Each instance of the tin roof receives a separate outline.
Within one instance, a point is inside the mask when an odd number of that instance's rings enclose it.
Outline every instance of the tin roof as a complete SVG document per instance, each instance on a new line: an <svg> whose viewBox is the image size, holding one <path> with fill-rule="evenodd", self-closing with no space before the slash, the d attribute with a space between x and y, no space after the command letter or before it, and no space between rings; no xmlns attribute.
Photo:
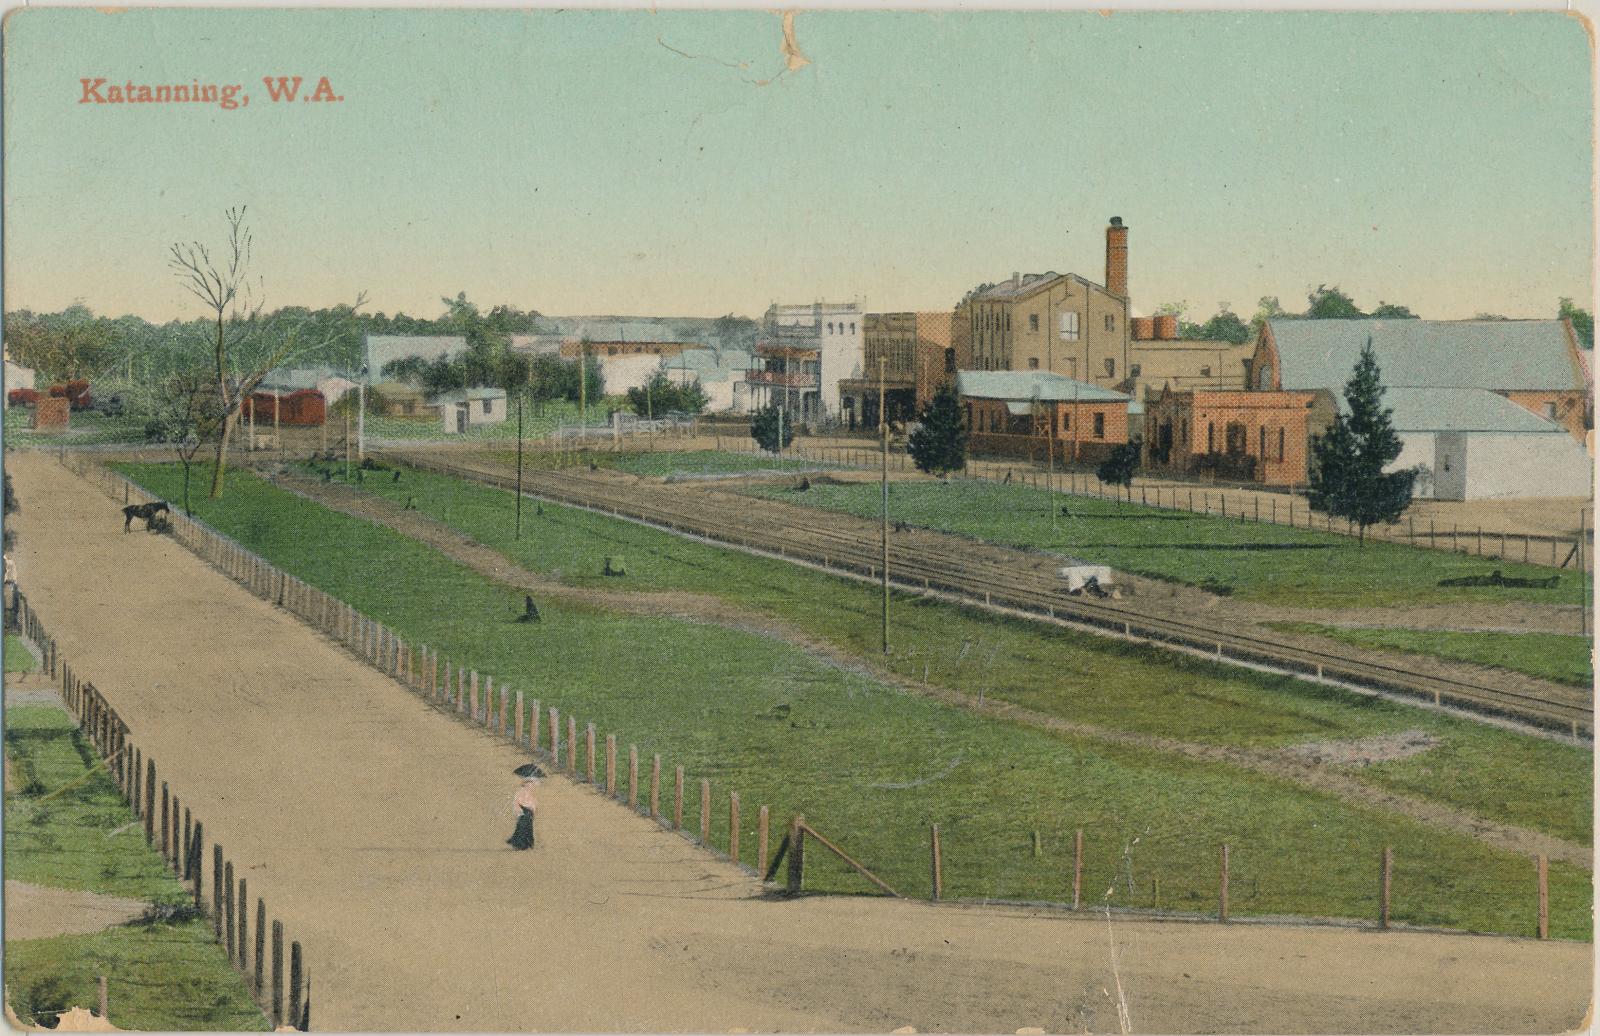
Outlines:
<svg viewBox="0 0 1600 1036"><path fill-rule="evenodd" d="M1392 410L1392 424L1397 432L1470 432L1566 434L1565 429L1494 392L1473 388L1425 388L1398 387L1385 389L1383 404ZM1346 409L1342 395L1335 395L1341 413Z"/></svg>
<svg viewBox="0 0 1600 1036"><path fill-rule="evenodd" d="M1572 359L1564 322L1555 320L1459 321L1392 320L1271 320L1270 329L1279 354L1283 389L1328 389L1341 392L1370 336L1385 386L1496 389L1583 389L1583 380Z"/></svg>
<svg viewBox="0 0 1600 1036"><path fill-rule="evenodd" d="M962 371L957 373L957 390L960 395L969 397L1021 401L1128 402L1132 397L1054 373L1043 371Z"/></svg>

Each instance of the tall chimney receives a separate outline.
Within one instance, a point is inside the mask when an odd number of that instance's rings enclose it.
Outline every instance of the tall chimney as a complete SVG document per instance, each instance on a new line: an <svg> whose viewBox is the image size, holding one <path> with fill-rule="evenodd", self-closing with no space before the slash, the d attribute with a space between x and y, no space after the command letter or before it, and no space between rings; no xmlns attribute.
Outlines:
<svg viewBox="0 0 1600 1036"><path fill-rule="evenodd" d="M1128 298L1128 273L1127 266L1128 244L1128 228L1124 226L1120 216L1112 216L1106 231L1106 264L1105 287L1112 294L1124 298Z"/></svg>

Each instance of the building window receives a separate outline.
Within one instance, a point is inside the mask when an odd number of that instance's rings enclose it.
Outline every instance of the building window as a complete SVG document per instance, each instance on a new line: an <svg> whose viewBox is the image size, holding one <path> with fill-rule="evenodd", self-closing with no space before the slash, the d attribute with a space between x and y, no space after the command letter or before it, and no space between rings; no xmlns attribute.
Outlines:
<svg viewBox="0 0 1600 1036"><path fill-rule="evenodd" d="M828 334L832 334L834 330L834 326L832 322L828 322L826 326Z"/></svg>
<svg viewBox="0 0 1600 1036"><path fill-rule="evenodd" d="M1076 342L1079 338L1079 314L1075 311L1067 311L1060 314L1060 337L1065 340Z"/></svg>
<svg viewBox="0 0 1600 1036"><path fill-rule="evenodd" d="M483 399L481 402L482 412L484 415L488 415L492 413L492 400L488 399Z"/></svg>
<svg viewBox="0 0 1600 1036"><path fill-rule="evenodd" d="M1105 331L1110 332L1114 331L1115 325L1115 315L1107 314L1104 318Z"/></svg>
<svg viewBox="0 0 1600 1036"><path fill-rule="evenodd" d="M1130 367L1130 376L1136 378L1140 376L1142 371L1142 366L1139 364L1132 364Z"/></svg>
<svg viewBox="0 0 1600 1036"><path fill-rule="evenodd" d="M1267 430L1264 426L1259 429L1259 456L1264 462L1267 458Z"/></svg>
<svg viewBox="0 0 1600 1036"><path fill-rule="evenodd" d="M1035 370L1039 369L1039 359L1036 357L1029 357L1029 370Z"/></svg>
<svg viewBox="0 0 1600 1036"><path fill-rule="evenodd" d="M1107 377L1115 377L1115 360L1111 358L1104 359L1105 373Z"/></svg>
<svg viewBox="0 0 1600 1036"><path fill-rule="evenodd" d="M1071 428L1071 411L1063 411L1060 418L1060 426L1063 433L1069 432Z"/></svg>
<svg viewBox="0 0 1600 1036"><path fill-rule="evenodd" d="M946 373L955 373L957 369L956 364L956 352L954 348L948 348L944 350L944 369Z"/></svg>
<svg viewBox="0 0 1600 1036"><path fill-rule="evenodd" d="M856 323L851 321L850 326L850 334L854 335L856 332Z"/></svg>
<svg viewBox="0 0 1600 1036"><path fill-rule="evenodd" d="M1207 378L1211 377L1211 366L1202 366L1200 369L1200 376L1203 378Z"/></svg>
<svg viewBox="0 0 1600 1036"><path fill-rule="evenodd" d="M1215 432L1214 422L1208 422L1207 429L1207 453L1216 453Z"/></svg>
<svg viewBox="0 0 1600 1036"><path fill-rule="evenodd" d="M1285 458L1285 429L1281 427L1278 429L1277 452L1277 461L1282 462Z"/></svg>
<svg viewBox="0 0 1600 1036"><path fill-rule="evenodd" d="M1038 314L1029 314L1029 328L1030 332L1037 332L1039 329L1039 319Z"/></svg>
<svg viewBox="0 0 1600 1036"><path fill-rule="evenodd" d="M1094 437L1102 440L1105 436L1105 417L1103 412L1097 412L1094 414L1093 431Z"/></svg>

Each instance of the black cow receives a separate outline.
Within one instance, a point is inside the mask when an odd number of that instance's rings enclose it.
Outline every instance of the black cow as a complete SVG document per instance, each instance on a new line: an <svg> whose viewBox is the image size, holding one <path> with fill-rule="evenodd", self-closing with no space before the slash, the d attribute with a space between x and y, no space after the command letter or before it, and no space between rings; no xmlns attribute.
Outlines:
<svg viewBox="0 0 1600 1036"><path fill-rule="evenodd" d="M169 505L164 501L155 501L150 503L126 506L122 509L125 517L125 533L131 531L131 522L135 517L145 521L147 529L151 528L156 515L170 512Z"/></svg>

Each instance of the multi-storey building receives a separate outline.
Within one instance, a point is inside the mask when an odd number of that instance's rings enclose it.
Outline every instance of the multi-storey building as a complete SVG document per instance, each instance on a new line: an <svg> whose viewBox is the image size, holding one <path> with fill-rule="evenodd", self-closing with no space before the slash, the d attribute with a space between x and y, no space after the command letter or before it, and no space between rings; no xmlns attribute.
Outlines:
<svg viewBox="0 0 1600 1036"><path fill-rule="evenodd" d="M1104 286L1072 273L1013 274L1009 280L974 290L958 309L966 318L965 340L970 343L972 368L982 370L1042 370L1111 389L1129 376L1128 228L1115 216L1106 230L1106 281Z"/></svg>
<svg viewBox="0 0 1600 1036"><path fill-rule="evenodd" d="M862 377L864 356L864 319L860 302L838 303L817 302L803 305L772 305L766 312L755 351L758 366L746 379L753 393L752 405L781 405L798 419L811 424L839 421L843 419L839 388L841 380Z"/></svg>
<svg viewBox="0 0 1600 1036"><path fill-rule="evenodd" d="M941 385L951 382L958 368L955 350L951 343L952 315L949 311L865 314L863 376L845 379L839 385L845 419L851 428L875 428L878 423L879 397L881 389L891 423L910 421L927 404Z"/></svg>

